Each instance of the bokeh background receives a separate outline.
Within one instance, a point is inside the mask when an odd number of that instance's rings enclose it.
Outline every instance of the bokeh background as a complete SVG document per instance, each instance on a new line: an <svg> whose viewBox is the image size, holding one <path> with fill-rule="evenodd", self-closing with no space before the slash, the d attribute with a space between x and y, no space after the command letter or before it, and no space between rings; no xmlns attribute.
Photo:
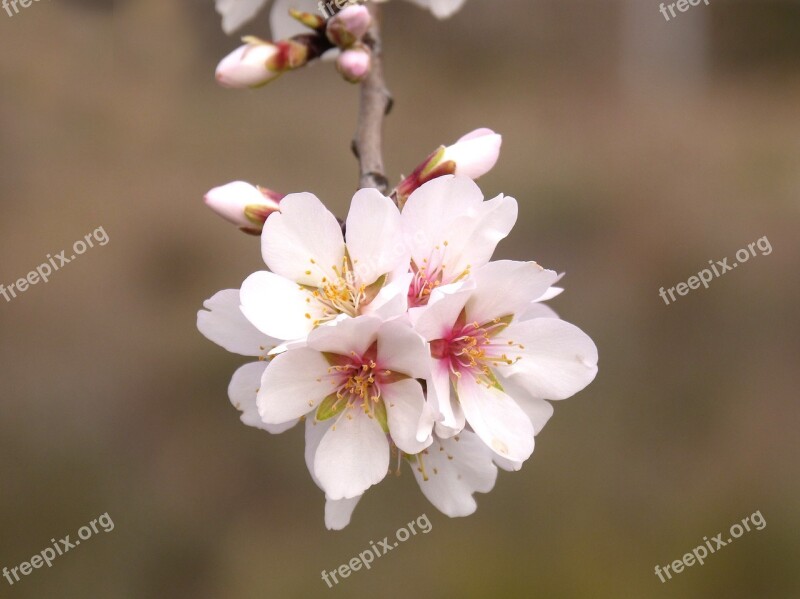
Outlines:
<svg viewBox="0 0 800 599"><path fill-rule="evenodd" d="M12 567L107 511L116 525L12 587L0 578L0 596L21 598L222 599L334 597L791 598L800 596L800 499L798 427L800 148L800 3L713 0L665 22L655 1L470 0L456 17L441 23L409 3L394 1L385 9L386 73L397 104L386 124L386 163L392 179L412 169L430 150L482 125L504 133L502 161L481 183L488 197L503 192L520 200L520 223L497 252L503 258L530 259L568 274L554 309L592 335L600 350L600 376L586 391L558 405L521 473L502 473L470 518L448 519L428 504L408 471L368 492L344 532L324 530L322 495L305 471L300 429L276 437L241 425L225 394L230 375L243 360L206 341L195 329L196 310L218 289L235 287L261 264L257 240L241 234L205 209L200 198L211 187L239 178L286 192L312 190L342 215L356 184L356 166L348 147L355 124L357 88L344 83L328 64L293 73L254 93L217 88L212 69L238 42L223 35L210 0L138 0L109 4L62 0L37 2L11 19L0 11L0 282L9 284L100 225L111 238L0 309L0 566ZM329 590L319 572L332 569L425 512L434 527ZM671 286L765 235L775 249L666 307L657 289ZM662 585L653 571L759 509L768 523ZM267 37L266 18L246 30Z"/></svg>

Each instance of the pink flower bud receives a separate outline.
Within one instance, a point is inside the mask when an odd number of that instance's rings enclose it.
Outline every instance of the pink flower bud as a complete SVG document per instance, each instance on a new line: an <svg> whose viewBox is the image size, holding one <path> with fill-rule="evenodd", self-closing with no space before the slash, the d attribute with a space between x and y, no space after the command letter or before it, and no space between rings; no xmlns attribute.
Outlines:
<svg viewBox="0 0 800 599"><path fill-rule="evenodd" d="M207 206L215 212L244 231L253 234L259 234L268 216L274 212L279 211L279 202L284 196L268 189L254 186L242 181L237 181L211 189L206 195L204 199Z"/></svg>
<svg viewBox="0 0 800 599"><path fill-rule="evenodd" d="M371 55L369 49L365 46L355 46L345 50L337 57L336 64L337 69L348 82L357 83L363 80L369 74L371 63Z"/></svg>
<svg viewBox="0 0 800 599"><path fill-rule="evenodd" d="M252 40L241 46L222 59L216 70L216 79L222 86L232 88L247 88L257 87L265 84L279 76L281 71L272 69L268 65L276 56L279 52L278 46L267 42Z"/></svg>
<svg viewBox="0 0 800 599"><path fill-rule="evenodd" d="M368 9L362 5L352 5L345 8L328 20L326 31L327 37L333 44L342 48L347 48L361 40L368 30L371 23L371 17Z"/></svg>
<svg viewBox="0 0 800 599"><path fill-rule="evenodd" d="M500 135L487 128L482 128L473 131L460 138L456 143L446 147L442 146L435 151L398 185L394 193L401 207L411 193L423 184L435 178L450 174L465 176L474 180L485 174L492 169L498 160L502 139Z"/></svg>
<svg viewBox="0 0 800 599"><path fill-rule="evenodd" d="M440 159L444 162L451 161L455 163L455 174L465 176L474 180L489 172L495 165L498 159L502 142L502 136L487 128L482 128L471 132L461 138L454 144L445 148L444 156Z"/></svg>

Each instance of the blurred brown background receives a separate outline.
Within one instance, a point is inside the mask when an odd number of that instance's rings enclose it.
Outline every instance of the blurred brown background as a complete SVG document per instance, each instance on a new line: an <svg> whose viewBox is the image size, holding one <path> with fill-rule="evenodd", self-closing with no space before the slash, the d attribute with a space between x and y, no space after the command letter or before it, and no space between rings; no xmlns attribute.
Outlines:
<svg viewBox="0 0 800 599"><path fill-rule="evenodd" d="M235 287L261 264L257 240L244 236L205 209L200 198L212 187L239 178L286 192L312 190L342 215L356 183L356 167L347 147L355 125L357 91L325 64L291 74L254 93L217 88L212 74L218 60L238 43L222 34L210 0L91 2L37 2L11 19L0 11L0 282L8 284L101 225L111 238L108 246L95 248L8 304L0 298L0 566L13 567L106 511L117 525L11 587L0 577L0 596L24 598L295 598L318 597L791 598L800 596L798 429L800 146L800 3L711 0L666 23L653 0L594 2L575 0L470 0L455 18L441 23L405 1L385 7L386 70L397 103L386 127L386 163L394 180L434 148L482 125L505 134L498 167L480 182L488 197L504 191L520 200L520 222L497 254L566 271L566 292L552 307L593 336L600 350L600 375L586 391L556 406L556 414L537 440L537 451L519 474L504 473L471 518L449 520L427 503L408 472L369 491L343 533L324 530L323 498L304 468L300 428L277 437L241 425L225 394L230 375L244 361L207 342L195 329L195 312L217 289ZM657 293L766 234L774 250L666 307ZM329 590L319 577L425 512L434 527ZM664 584L652 572L759 509L768 523ZM268 35L264 18L246 32Z"/></svg>

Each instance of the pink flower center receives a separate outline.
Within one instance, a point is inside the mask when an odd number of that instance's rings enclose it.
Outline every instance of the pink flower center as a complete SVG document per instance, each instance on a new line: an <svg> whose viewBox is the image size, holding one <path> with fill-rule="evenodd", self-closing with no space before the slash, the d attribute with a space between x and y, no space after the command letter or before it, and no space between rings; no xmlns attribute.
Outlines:
<svg viewBox="0 0 800 599"><path fill-rule="evenodd" d="M408 377L379 365L377 357L377 344L373 344L364 355L359 355L354 352L349 356L329 353L324 354L330 365L327 377L335 391L327 397L317 415L320 420L337 415L351 408L361 407L368 416L377 418L382 425L386 422L386 413L381 391L382 385L387 385Z"/></svg>
<svg viewBox="0 0 800 599"><path fill-rule="evenodd" d="M463 313L449 334L444 338L431 342L431 354L436 359L445 361L453 377L457 379L466 374L475 378L494 382L493 368L503 365L510 365L521 359L520 355L509 357L508 353L511 348L525 349L522 345L516 343L512 340L499 341L495 336L507 327L512 317L497 318L482 324L475 322L463 324Z"/></svg>
<svg viewBox="0 0 800 599"><path fill-rule="evenodd" d="M411 269L413 277L408 294L409 307L417 307L427 305L431 294L437 287L457 282L470 274L470 266L466 267L463 271L457 274L449 273L445 261L449 243L445 241L435 246L428 258L423 259L422 265L418 265L412 260Z"/></svg>

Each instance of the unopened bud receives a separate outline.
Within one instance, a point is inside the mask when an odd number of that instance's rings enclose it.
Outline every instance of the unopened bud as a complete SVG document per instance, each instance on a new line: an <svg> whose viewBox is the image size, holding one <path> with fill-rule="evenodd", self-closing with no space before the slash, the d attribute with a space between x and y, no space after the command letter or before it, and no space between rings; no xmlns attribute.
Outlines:
<svg viewBox="0 0 800 599"><path fill-rule="evenodd" d="M497 162L502 142L502 137L486 127L471 132L459 139L456 143L446 147L442 146L435 151L398 185L394 193L401 207L411 193L423 184L431 180L444 175L453 174L465 176L474 180L490 171Z"/></svg>
<svg viewBox="0 0 800 599"><path fill-rule="evenodd" d="M346 80L352 83L357 83L362 81L369 74L371 63L371 52L366 46L360 45L345 50L337 57L336 62L337 69Z"/></svg>
<svg viewBox="0 0 800 599"><path fill-rule="evenodd" d="M482 128L471 132L461 138L454 144L445 148L442 161L453 161L456 166L455 174L465 176L475 180L490 171L495 165L498 159L502 143L502 136L487 128Z"/></svg>
<svg viewBox="0 0 800 599"><path fill-rule="evenodd" d="M345 8L329 19L326 30L326 34L331 43L342 48L349 48L362 39L368 30L371 23L371 17L368 9L362 5L353 5Z"/></svg>
<svg viewBox="0 0 800 599"><path fill-rule="evenodd" d="M281 73L280 69L271 68L269 64L279 55L279 50L276 45L249 37L246 44L241 46L222 59L216 70L216 79L222 86L232 88L252 88L261 86L278 77Z"/></svg>
<svg viewBox="0 0 800 599"><path fill-rule="evenodd" d="M211 189L205 196L204 201L209 208L245 232L258 235L263 227L264 223L269 215L280 210L279 203L283 196L268 189L254 186L242 181L236 181Z"/></svg>

